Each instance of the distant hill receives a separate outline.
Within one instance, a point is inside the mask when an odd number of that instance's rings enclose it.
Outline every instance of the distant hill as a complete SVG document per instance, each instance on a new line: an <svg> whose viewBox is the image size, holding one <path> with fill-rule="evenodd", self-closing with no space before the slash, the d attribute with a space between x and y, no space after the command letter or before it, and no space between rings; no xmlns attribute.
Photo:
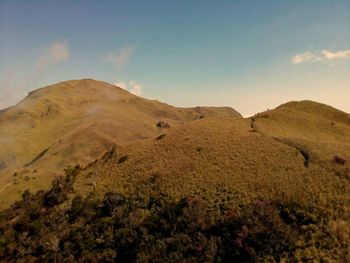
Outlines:
<svg viewBox="0 0 350 263"><path fill-rule="evenodd" d="M107 149L113 145L122 145L132 142L153 137L163 132L167 126L174 127L200 118L218 116L241 118L240 114L231 108L227 107L210 107L178 108L153 100L148 100L134 95L114 85L89 79L66 81L30 92L26 98L14 106L0 111L0 206L5 205L19 198L22 191L26 189L37 190L48 187L53 177L62 173L64 167L78 163L84 165L96 159Z"/></svg>
<svg viewBox="0 0 350 263"><path fill-rule="evenodd" d="M298 102L291 102L284 104L273 110L258 114L254 118L254 128L260 132L305 152L313 163L318 161L327 162L332 159L334 155L338 155L350 157L350 115L327 105L322 104L310 101L302 101Z"/></svg>

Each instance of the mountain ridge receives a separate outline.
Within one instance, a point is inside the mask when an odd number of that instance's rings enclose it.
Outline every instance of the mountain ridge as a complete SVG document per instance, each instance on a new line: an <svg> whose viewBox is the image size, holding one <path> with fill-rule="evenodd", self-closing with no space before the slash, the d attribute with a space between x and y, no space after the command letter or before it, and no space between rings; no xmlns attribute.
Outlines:
<svg viewBox="0 0 350 263"><path fill-rule="evenodd" d="M89 79L65 81L42 88L29 93L27 97L14 106L4 109L0 115L0 140L2 144L0 151L0 181L3 185L16 184L13 191L6 195L18 198L19 194L14 192L23 191L25 187L38 190L43 186L42 182L48 186L53 177L59 175L65 166L77 163L86 164L96 159L102 151L115 144L119 145L151 137L161 133L164 127L157 127L157 122L162 121L172 127L204 117L223 116L235 118L242 118L240 114L229 107L206 107L178 108L158 101L145 99L132 94L121 88L108 83ZM15 183L12 176L16 173L35 179L21 182L16 178Z"/></svg>
<svg viewBox="0 0 350 263"><path fill-rule="evenodd" d="M61 245L78 260L94 255L119 257L123 258L124 240L133 240L126 249L144 258L154 259L153 248L162 241L169 256L173 255L174 245L179 256L186 258L183 249L197 243L198 255L204 250L208 256L217 254L216 247L224 253L232 249L242 256L246 255L248 246L250 258L300 261L346 262L349 257L350 217L350 115L327 105L311 101L290 102L247 118L228 108L197 107L186 109L140 98L103 82L84 80L60 83L48 90L42 89L29 95L27 99L0 115L0 170L0 208L11 207L0 214L0 229L6 238L1 240L0 256L13 257L13 252L20 256L66 258L68 254L58 252ZM100 240L106 241L106 250L100 252ZM177 242L185 238L188 243L184 246ZM65 168L66 178L58 177ZM216 216L215 221L209 216L213 211ZM229 249L223 235L231 242ZM288 246L280 247L288 240Z"/></svg>
<svg viewBox="0 0 350 263"><path fill-rule="evenodd" d="M348 136L350 115L327 105L311 101L292 101L281 105L275 109L259 113L249 118L244 118L230 107L204 107L178 108L158 101L141 98L114 85L89 79L60 82L34 91L16 105L6 109L0 115L0 140L2 144L0 151L0 182L5 186L0 193L0 197L6 196L2 205L7 205L20 197L20 193L28 188L34 191L48 187L52 179L60 174L64 167L78 163L84 166L98 159L102 153L114 145L123 146L145 140L152 140L182 126L190 130L197 126L186 125L190 123L206 123L215 127L216 133L220 133L227 123L236 123L240 129L254 131L274 139L290 147L308 158L307 163L317 161L327 161L335 155L347 156L349 140ZM214 132L208 140L214 137ZM338 152L334 151L335 146Z"/></svg>

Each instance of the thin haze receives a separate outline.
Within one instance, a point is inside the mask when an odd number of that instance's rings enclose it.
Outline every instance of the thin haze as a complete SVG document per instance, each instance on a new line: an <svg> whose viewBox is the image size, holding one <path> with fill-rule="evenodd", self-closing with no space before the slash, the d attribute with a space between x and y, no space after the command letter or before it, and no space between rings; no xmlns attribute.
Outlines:
<svg viewBox="0 0 350 263"><path fill-rule="evenodd" d="M138 95L163 101L178 106L210 105L231 106L245 115L250 115L292 100L309 99L329 104L350 113L350 1L340 1L140 1L0 1L0 109L15 104L31 90L60 81L71 79L92 78L118 84Z"/></svg>

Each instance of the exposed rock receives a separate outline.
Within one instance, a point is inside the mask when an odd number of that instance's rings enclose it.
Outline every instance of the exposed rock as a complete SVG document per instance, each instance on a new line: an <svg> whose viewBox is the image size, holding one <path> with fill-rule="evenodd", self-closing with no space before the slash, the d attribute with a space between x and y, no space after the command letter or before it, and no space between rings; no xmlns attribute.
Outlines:
<svg viewBox="0 0 350 263"><path fill-rule="evenodd" d="M116 145L112 145L103 155L101 159L104 161L106 161L110 159L116 152Z"/></svg>
<svg viewBox="0 0 350 263"><path fill-rule="evenodd" d="M338 156L336 156L335 155L334 160L337 164L344 165L346 163L346 159L342 157Z"/></svg>
<svg viewBox="0 0 350 263"><path fill-rule="evenodd" d="M121 157L118 159L118 164L124 163L124 162L128 160L128 155L125 155Z"/></svg>
<svg viewBox="0 0 350 263"><path fill-rule="evenodd" d="M163 128L170 128L170 125L167 123L163 121L159 121L156 126L156 127Z"/></svg>

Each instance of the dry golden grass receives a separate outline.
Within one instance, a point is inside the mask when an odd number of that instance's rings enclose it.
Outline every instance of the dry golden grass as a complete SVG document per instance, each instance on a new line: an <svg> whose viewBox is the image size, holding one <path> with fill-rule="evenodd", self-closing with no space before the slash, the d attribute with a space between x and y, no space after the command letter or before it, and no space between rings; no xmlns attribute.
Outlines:
<svg viewBox="0 0 350 263"><path fill-rule="evenodd" d="M296 150L278 142L271 138L251 131L247 120L231 118L206 118L167 131L164 137L158 140L154 138L122 147L117 147L116 154L107 161L102 160L85 172L85 176L79 176L77 185L87 186L87 192L93 189L90 187L97 187L97 193L117 189L125 193L132 193L136 187L151 176L158 176L161 189L166 192L179 198L185 195L199 195L211 199L215 198L220 203L230 201L219 199L228 197L227 190L233 195L228 198L248 199L247 193L269 195L275 187L284 187L286 180L291 184L295 174L301 174L305 169L302 155ZM118 162L120 157L128 155L128 160L122 163Z"/></svg>
<svg viewBox="0 0 350 263"><path fill-rule="evenodd" d="M294 257L301 262L346 262L349 258L350 184L350 115L328 106L309 101L287 103L273 110L261 113L247 119L239 118L239 114L229 108L202 108L180 109L155 101L146 100L132 95L112 85L90 80L65 82L37 91L15 107L0 114L0 139L5 142L0 150L0 158L8 167L3 170L0 179L0 196L3 206L18 198L21 191L28 188L34 190L47 187L52 178L67 165L78 163L83 165L101 158L87 166L77 178L75 186L78 193L86 194L92 191L101 196L110 191L130 196L137 194L147 196L148 188L142 186L154 178L160 191L177 199L192 195L205 199L214 206L221 209L230 206L239 206L252 203L259 199L272 200L285 206L285 213L302 226ZM159 119L170 124L171 128L156 128ZM48 148L43 156L27 167L22 167ZM113 145L117 145L105 154L100 154Z"/></svg>
<svg viewBox="0 0 350 263"><path fill-rule="evenodd" d="M326 105L310 101L302 101L300 102L290 102L280 106L274 110L261 113L254 116L254 127L260 132L276 138L287 143L305 150L310 153L310 162L319 160L328 162L338 155L348 159L350 158L350 115Z"/></svg>
<svg viewBox="0 0 350 263"><path fill-rule="evenodd" d="M61 174L66 166L77 163L84 165L98 158L100 154L114 144L119 145L155 136L160 133L162 129L156 127L157 122L162 120L174 127L183 123L205 116L241 116L231 108L200 107L194 108L176 108L161 102L144 99L133 95L122 89L108 83L92 80L75 80L60 83L37 90L15 106L0 112L0 207L7 205L18 199L22 191L28 188L33 191L49 187L54 176ZM22 176L12 177L15 172L25 175L31 179L22 180Z"/></svg>
<svg viewBox="0 0 350 263"><path fill-rule="evenodd" d="M344 262L348 257L349 245L347 241L350 218L350 167L349 163L350 143L350 132L349 115L324 105L312 102L301 102L284 105L274 110L254 116L254 123L249 119L225 118L205 118L165 131L163 136L133 143L116 149L105 157L89 167L77 177L76 188L83 195L92 191L102 196L109 191L115 191L131 196L136 194L147 195L142 185L155 177L161 191L178 199L184 196L193 195L204 199L219 208L235 205L239 206L254 202L259 199L276 201L287 205L287 213L295 213L308 222L301 231L295 256L301 261ZM333 161L338 154L347 161L343 165ZM293 211L289 211L289 207L295 207Z"/></svg>

